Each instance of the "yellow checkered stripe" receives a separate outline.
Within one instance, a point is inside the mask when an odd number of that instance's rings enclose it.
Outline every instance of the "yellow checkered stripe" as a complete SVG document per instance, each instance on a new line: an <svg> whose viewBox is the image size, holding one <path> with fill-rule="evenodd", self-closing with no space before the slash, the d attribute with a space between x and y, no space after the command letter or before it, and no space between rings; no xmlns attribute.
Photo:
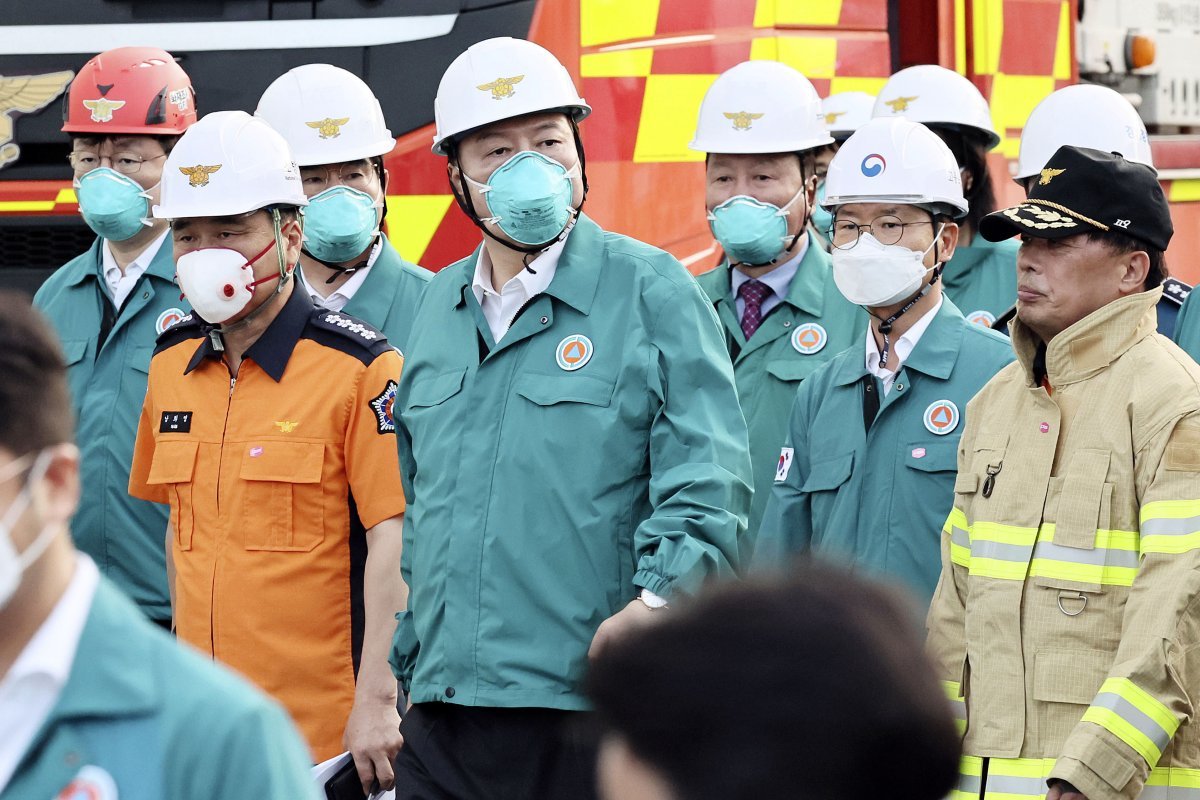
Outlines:
<svg viewBox="0 0 1200 800"><path fill-rule="evenodd" d="M955 718L957 728L960 736L966 732L967 719L965 699L961 695L961 686L959 681L942 681L943 688L950 705Z"/></svg>
<svg viewBox="0 0 1200 800"><path fill-rule="evenodd" d="M1181 723L1166 705L1127 678L1109 678L1102 686L1081 721L1098 725L1116 736L1140 754L1150 766L1155 766Z"/></svg>
<svg viewBox="0 0 1200 800"><path fill-rule="evenodd" d="M1141 550L1143 555L1152 553L1177 555L1200 548L1200 500L1152 501L1142 506L1140 514Z"/></svg>
<svg viewBox="0 0 1200 800"><path fill-rule="evenodd" d="M946 800L980 800L982 792L982 800L1044 800L1047 792L1047 782L1055 763L1055 759L988 759L987 786L983 786L983 757L965 756L961 759L959 782ZM1165 767L1153 769L1139 800L1200 800L1200 770L1187 768Z"/></svg>
<svg viewBox="0 0 1200 800"><path fill-rule="evenodd" d="M956 508L951 511L943 530L950 540L951 563L967 568L972 576L1005 580L1023 581L1028 577L1044 577L1103 585L1131 586L1140 565L1140 537L1138 532L1102 529L1097 531L1093 550L1066 547L1054 543L1055 523L1043 523L1039 528L1014 526L990 522L969 523L964 512Z"/></svg>

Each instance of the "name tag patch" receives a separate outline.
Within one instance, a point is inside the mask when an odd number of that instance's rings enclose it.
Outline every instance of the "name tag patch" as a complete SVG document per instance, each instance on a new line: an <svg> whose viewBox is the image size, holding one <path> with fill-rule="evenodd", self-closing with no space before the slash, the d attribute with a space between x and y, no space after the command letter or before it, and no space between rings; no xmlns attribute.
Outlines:
<svg viewBox="0 0 1200 800"><path fill-rule="evenodd" d="M190 433L193 412L192 411L164 411L161 416L159 433Z"/></svg>

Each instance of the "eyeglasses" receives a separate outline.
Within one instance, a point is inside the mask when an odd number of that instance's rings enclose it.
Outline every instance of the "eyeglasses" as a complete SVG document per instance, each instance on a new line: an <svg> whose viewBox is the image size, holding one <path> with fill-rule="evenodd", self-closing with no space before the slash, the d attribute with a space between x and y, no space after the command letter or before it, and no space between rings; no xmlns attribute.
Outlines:
<svg viewBox="0 0 1200 800"><path fill-rule="evenodd" d="M137 174L145 162L166 158L166 153L146 158L131 152L122 152L114 153L110 156L101 156L97 153L88 151L72 151L68 157L69 162L76 172L82 174L102 166L103 161L107 160L111 164L111 168L122 174L129 175Z"/></svg>
<svg viewBox="0 0 1200 800"><path fill-rule="evenodd" d="M898 243L903 236L906 228L913 225L933 224L933 220L924 220L912 222L904 222L896 216L886 215L875 218L869 225L856 223L848 220L835 220L831 230L831 241L833 246L841 250L851 250L858 242L863 232L870 230L873 237L883 245L892 245Z"/></svg>
<svg viewBox="0 0 1200 800"><path fill-rule="evenodd" d="M369 194L375 187L374 181L378 174L370 162L354 163L326 167L312 166L301 167L301 176L306 192L322 191L330 187L342 185Z"/></svg>

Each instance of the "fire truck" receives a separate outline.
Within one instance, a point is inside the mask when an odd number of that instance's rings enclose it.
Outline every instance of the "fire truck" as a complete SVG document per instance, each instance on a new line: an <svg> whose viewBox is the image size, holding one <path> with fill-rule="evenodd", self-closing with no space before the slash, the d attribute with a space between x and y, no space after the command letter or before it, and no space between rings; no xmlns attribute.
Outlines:
<svg viewBox="0 0 1200 800"><path fill-rule="evenodd" d="M1168 258L1173 275L1194 284L1200 276L1200 58L1200 0L732 0L195 0L170 4L147 0L57 0L53 3L10 3L0 27L0 284L32 290L55 268L85 249L94 237L79 219L68 164L69 138L60 132L63 98L71 76L92 54L121 45L155 45L174 53L194 81L199 110L254 109L261 92L280 73L304 63L329 62L363 76L379 97L398 145L385 162L389 170L388 235L406 258L436 270L469 253L480 236L452 200L442 159L431 153L434 94L445 66L471 43L499 34L531 38L554 52L571 69L594 112L582 127L591 187L585 210L602 225L663 247L697 273L715 264L718 254L703 214L703 156L688 149L702 95L717 74L746 59L777 59L804 72L822 95L855 89L875 94L894 70L917 63L938 63L970 77L990 100L993 121L1003 140L990 159L1003 204L1022 197L1009 178L1026 116L1050 91L1080 80L1110 85L1131 99L1147 123L1161 180L1172 204L1176 233ZM30 76L52 76L61 88L42 102L14 102L16 85Z"/></svg>

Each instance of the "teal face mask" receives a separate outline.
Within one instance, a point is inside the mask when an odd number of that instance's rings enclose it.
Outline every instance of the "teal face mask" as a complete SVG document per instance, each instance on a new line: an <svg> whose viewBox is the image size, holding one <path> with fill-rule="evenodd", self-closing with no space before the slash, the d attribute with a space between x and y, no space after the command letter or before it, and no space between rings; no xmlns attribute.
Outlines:
<svg viewBox="0 0 1200 800"><path fill-rule="evenodd" d="M492 223L513 240L523 245L537 246L553 242L563 232L575 211L571 203L573 195L572 177L578 167L569 170L554 160L534 151L521 151L508 160L494 171L485 184L466 178L481 191L492 216L480 220L484 223Z"/></svg>
<svg viewBox="0 0 1200 800"><path fill-rule="evenodd" d="M782 253L791 238L788 234L787 212L803 192L802 188L782 207L760 201L747 195L738 195L727 200L714 208L708 215L711 230L732 264L763 265L770 263Z"/></svg>
<svg viewBox="0 0 1200 800"><path fill-rule="evenodd" d="M130 178L107 167L100 167L87 173L75 181L75 188L81 214L86 224L99 236L110 241L122 241L132 238L152 223L148 220L150 194Z"/></svg>
<svg viewBox="0 0 1200 800"><path fill-rule="evenodd" d="M815 203L811 213L811 222L814 228L823 236L827 238L830 236L830 232L833 222L833 214L822 207L826 197L826 185L823 180L817 190Z"/></svg>
<svg viewBox="0 0 1200 800"><path fill-rule="evenodd" d="M335 186L313 196L304 210L304 224L303 231L306 251L320 261L338 264L355 259L368 248L379 233L378 202L370 195L346 186Z"/></svg>

